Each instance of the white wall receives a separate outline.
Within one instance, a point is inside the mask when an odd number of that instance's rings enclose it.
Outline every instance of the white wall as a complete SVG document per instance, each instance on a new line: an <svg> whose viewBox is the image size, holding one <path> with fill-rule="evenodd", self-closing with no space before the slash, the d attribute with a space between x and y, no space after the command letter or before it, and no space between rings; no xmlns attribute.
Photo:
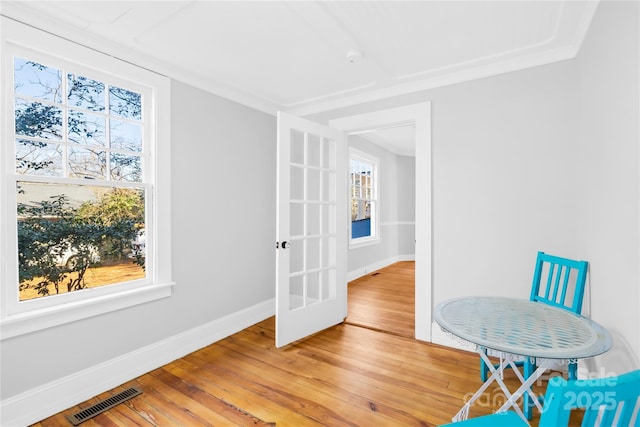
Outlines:
<svg viewBox="0 0 640 427"><path fill-rule="evenodd" d="M639 85L640 67L639 26L640 10L638 2L618 2L604 1L599 7L577 59L577 75L579 103L579 155L582 166L579 185L579 213L576 217L579 230L578 240L585 258L591 261L590 270L591 316L608 328L614 335L614 349L594 361L597 368L615 373L640 367L637 357L640 357L640 226L639 198L640 194L639 129L640 106ZM637 358L632 361L629 348L634 350Z"/></svg>
<svg viewBox="0 0 640 427"><path fill-rule="evenodd" d="M314 115L309 118L322 122L341 117L426 101L432 101L433 233L433 304L458 296L478 294L526 297L530 289L536 252L540 250L590 262L589 287L592 318L620 334L640 356L639 319L639 281L638 144L638 4L634 2L605 2L599 6L583 47L576 59L549 65Z"/></svg>
<svg viewBox="0 0 640 427"><path fill-rule="evenodd" d="M348 256L347 276L349 281L355 279L399 260L412 260L415 256L415 158L397 155L358 136L349 136L349 146L376 157L379 161L379 174L380 232L381 240L375 244L349 249Z"/></svg>

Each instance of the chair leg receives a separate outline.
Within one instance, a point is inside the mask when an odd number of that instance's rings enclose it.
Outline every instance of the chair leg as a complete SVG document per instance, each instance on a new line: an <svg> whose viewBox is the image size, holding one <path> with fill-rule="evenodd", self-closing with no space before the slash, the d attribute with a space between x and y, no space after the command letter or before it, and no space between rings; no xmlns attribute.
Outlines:
<svg viewBox="0 0 640 427"><path fill-rule="evenodd" d="M532 410L535 405L529 396L525 394L523 401L523 412L525 416L528 420L532 420ZM531 363L531 358L527 358L527 359L524 363L524 377L525 379L530 377L536 369L536 365L533 363ZM577 380L577 363L569 363L568 368L568 380Z"/></svg>
<svg viewBox="0 0 640 427"><path fill-rule="evenodd" d="M569 363L568 366L568 380L576 380L577 378L577 363Z"/></svg>
<svg viewBox="0 0 640 427"><path fill-rule="evenodd" d="M535 405L528 393L523 394L523 412L525 416L528 420L532 420L532 410ZM523 363L523 368L524 378L527 379L533 374L536 369L535 363L532 363L531 358L527 357Z"/></svg>
<svg viewBox="0 0 640 427"><path fill-rule="evenodd" d="M483 383L487 381L489 369L488 368L482 359L480 359L480 374L481 380ZM487 354L487 349L483 349L484 353Z"/></svg>

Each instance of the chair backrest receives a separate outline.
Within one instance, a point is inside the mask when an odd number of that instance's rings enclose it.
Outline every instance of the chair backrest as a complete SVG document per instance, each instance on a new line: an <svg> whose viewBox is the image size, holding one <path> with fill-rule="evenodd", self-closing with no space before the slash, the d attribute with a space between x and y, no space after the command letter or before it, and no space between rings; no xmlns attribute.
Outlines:
<svg viewBox="0 0 640 427"><path fill-rule="evenodd" d="M581 312L588 265L588 261L578 261L538 252L537 257L532 287L530 300L541 302L569 310L576 313L580 314Z"/></svg>
<svg viewBox="0 0 640 427"><path fill-rule="evenodd" d="M580 408L585 410L582 423L582 427L615 427L640 426L640 369L618 376L594 379L567 381L559 375L549 380L545 398L543 412L540 419L539 427L550 427L567 426L570 420L571 410Z"/></svg>

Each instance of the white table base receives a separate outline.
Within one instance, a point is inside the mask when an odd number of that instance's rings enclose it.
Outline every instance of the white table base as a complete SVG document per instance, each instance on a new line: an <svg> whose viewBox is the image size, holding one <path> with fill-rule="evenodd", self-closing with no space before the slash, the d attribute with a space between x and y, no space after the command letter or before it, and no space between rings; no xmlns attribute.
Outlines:
<svg viewBox="0 0 640 427"><path fill-rule="evenodd" d="M451 421L456 422L468 419L469 409L474 401L479 398L493 381L496 381L507 398L507 401L495 412L505 412L512 406L516 412L528 425L528 421L516 401L526 393L531 397L538 410L542 412L542 406L537 397L530 388L544 373L551 365L552 361L548 359L541 360L540 364L534 373L526 380L524 378L515 364L515 356L507 353L501 353L501 361L497 370L489 359L483 348L478 348L477 352L492 374L487 380L465 404ZM502 378L503 370L510 366L522 384L513 394L509 390L506 386Z"/></svg>

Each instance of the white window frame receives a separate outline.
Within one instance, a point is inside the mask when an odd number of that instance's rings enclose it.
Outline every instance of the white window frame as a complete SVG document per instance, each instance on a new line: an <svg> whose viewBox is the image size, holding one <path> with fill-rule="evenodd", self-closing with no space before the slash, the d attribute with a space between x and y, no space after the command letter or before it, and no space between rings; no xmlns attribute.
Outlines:
<svg viewBox="0 0 640 427"><path fill-rule="evenodd" d="M0 339L5 339L98 315L170 296L174 284L171 277L170 152L170 82L168 78L77 44L1 16L1 23L2 111L0 119L2 138L0 145L0 243ZM125 87L132 87L143 94L148 124L145 131L150 133L148 155L145 159L145 199L148 222L145 226L147 252L146 279L106 286L26 301L19 301L17 255L16 181L33 179L15 173L13 77L14 56L82 73L89 77ZM42 181L41 177L32 180Z"/></svg>
<svg viewBox="0 0 640 427"><path fill-rule="evenodd" d="M352 203L351 190L349 190L349 249L355 249L374 244L379 244L381 240L379 229L380 200L379 177L379 159L369 154L354 148L350 146L349 151L349 178L351 175L351 161L356 159L373 164L372 182L373 198L375 208L371 215L371 235L357 238L352 238L352 231L351 208ZM349 185L352 185L350 180Z"/></svg>

